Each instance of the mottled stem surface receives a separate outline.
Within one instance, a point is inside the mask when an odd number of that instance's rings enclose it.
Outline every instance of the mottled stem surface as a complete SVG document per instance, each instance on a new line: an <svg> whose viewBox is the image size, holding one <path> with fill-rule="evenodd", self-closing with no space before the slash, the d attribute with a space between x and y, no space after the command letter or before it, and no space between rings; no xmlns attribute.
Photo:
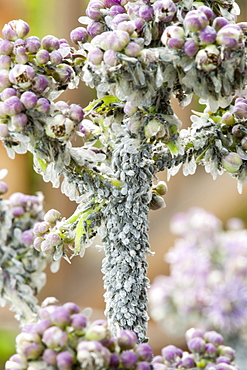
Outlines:
<svg viewBox="0 0 247 370"><path fill-rule="evenodd" d="M105 257L103 261L104 284L106 291L105 295L106 307L106 312L111 330L116 335L119 329L132 329L137 335L140 342L144 341L146 337L147 323L148 318L147 309L147 289L150 282L146 276L147 266L146 255L149 251L148 237L147 233L148 229L148 218L152 179L154 170L151 159L151 146L146 144L137 146L134 149L130 141L123 139L117 150L114 152L113 161L117 177L125 183L121 190L115 190L111 196L110 202L105 211L106 229L106 235L103 241L105 248Z"/></svg>

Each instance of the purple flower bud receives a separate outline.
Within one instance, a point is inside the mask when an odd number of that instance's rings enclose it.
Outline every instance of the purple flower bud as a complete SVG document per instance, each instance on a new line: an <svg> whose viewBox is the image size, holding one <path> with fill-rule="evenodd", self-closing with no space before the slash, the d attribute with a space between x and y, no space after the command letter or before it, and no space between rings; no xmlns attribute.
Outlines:
<svg viewBox="0 0 247 370"><path fill-rule="evenodd" d="M235 350L232 348L228 346L220 345L218 348L218 350L219 354L223 356L227 356L229 358L233 361L235 358Z"/></svg>
<svg viewBox="0 0 247 370"><path fill-rule="evenodd" d="M236 25L230 24L223 27L218 31L216 39L216 42L220 45L227 47L231 49L234 49L242 45L243 39L243 33L240 27Z"/></svg>
<svg viewBox="0 0 247 370"><path fill-rule="evenodd" d="M23 104L26 109L31 109L35 107L37 103L38 98L37 97L33 92L27 91L23 93L20 98L21 103Z"/></svg>
<svg viewBox="0 0 247 370"><path fill-rule="evenodd" d="M189 340L187 344L190 351L193 352L197 353L201 353L205 351L205 344L206 346L205 340L199 337L197 337Z"/></svg>
<svg viewBox="0 0 247 370"><path fill-rule="evenodd" d="M24 355L19 354L15 354L10 357L9 361L6 362L5 366L5 370L22 370L26 368L27 366L27 360Z"/></svg>
<svg viewBox="0 0 247 370"><path fill-rule="evenodd" d="M23 207L19 206L15 206L17 207L13 207L12 212L13 216L15 217L19 217L23 216L24 212L24 211Z"/></svg>
<svg viewBox="0 0 247 370"><path fill-rule="evenodd" d="M8 186L5 182L1 181L0 182L0 195L1 195L5 194L8 190Z"/></svg>
<svg viewBox="0 0 247 370"><path fill-rule="evenodd" d="M235 120L233 114L229 112L225 112L222 116L222 123L224 123L230 126L235 124Z"/></svg>
<svg viewBox="0 0 247 370"><path fill-rule="evenodd" d="M117 28L118 24L119 24L126 21L130 21L130 16L129 18L128 14L124 13L123 14L119 14L114 17L112 21L112 28L115 29ZM145 22L144 19L143 21Z"/></svg>
<svg viewBox="0 0 247 370"><path fill-rule="evenodd" d="M149 21L153 19L154 13L153 7L150 5L144 4L140 6L139 11L139 16L145 20L145 21Z"/></svg>
<svg viewBox="0 0 247 370"><path fill-rule="evenodd" d="M0 70L0 91L2 91L6 88L11 87L11 83L9 79L9 74L8 70L2 69L4 70Z"/></svg>
<svg viewBox="0 0 247 370"><path fill-rule="evenodd" d="M50 319L46 318L47 319L41 319L36 325L35 323L36 328L36 332L41 335L43 335L44 331L50 327L51 326L51 322Z"/></svg>
<svg viewBox="0 0 247 370"><path fill-rule="evenodd" d="M41 41L41 47L44 49L48 50L50 52L54 50L55 50L59 49L60 45L59 39L51 35L46 35Z"/></svg>
<svg viewBox="0 0 247 370"><path fill-rule="evenodd" d="M50 226L51 226L50 223L43 221L41 222L39 222L35 223L34 228L33 226L33 231L34 235L39 236L43 235L45 233L49 230Z"/></svg>
<svg viewBox="0 0 247 370"><path fill-rule="evenodd" d="M170 22L173 18L176 12L176 6L172 0L158 0L154 2L153 7L155 18L156 22L162 21L166 22Z"/></svg>
<svg viewBox="0 0 247 370"><path fill-rule="evenodd" d="M29 32L30 29L28 24L22 20L12 20L14 21L10 21L7 25L6 23L4 27L2 30L3 37L8 40L13 41L14 41L20 38L24 38Z"/></svg>
<svg viewBox="0 0 247 370"><path fill-rule="evenodd" d="M209 20L213 19L215 16L212 10L208 6L202 5L204 6L200 6L198 9L204 13L205 13L205 14Z"/></svg>
<svg viewBox="0 0 247 370"><path fill-rule="evenodd" d="M167 370L167 366L162 363L154 363L152 364L153 370Z"/></svg>
<svg viewBox="0 0 247 370"><path fill-rule="evenodd" d="M168 26L164 31L161 38L161 42L165 45L173 49L181 49L184 44L184 30L182 27L176 26Z"/></svg>
<svg viewBox="0 0 247 370"><path fill-rule="evenodd" d="M10 70L9 75L9 80L14 84L19 85L26 88L30 86L31 86L33 80L35 76L35 72L33 68L32 67L28 65L17 64Z"/></svg>
<svg viewBox="0 0 247 370"><path fill-rule="evenodd" d="M56 358L57 362L57 364L58 370L71 370L74 360L74 356L71 352L67 351L63 351L59 353L58 353Z"/></svg>
<svg viewBox="0 0 247 370"><path fill-rule="evenodd" d="M17 95L17 91L13 88L6 88L6 89L2 91L1 96L1 100L4 101L10 97L12 96L16 96Z"/></svg>
<svg viewBox="0 0 247 370"><path fill-rule="evenodd" d="M77 360L81 362L83 366L83 368L87 368L91 366L92 362L92 360L94 364L96 362L101 364L99 365L103 368L106 367L107 369L110 362L110 355L111 355L108 349L102 346L100 342L94 341L80 341L77 347Z"/></svg>
<svg viewBox="0 0 247 370"><path fill-rule="evenodd" d="M12 125L14 125L16 129L22 131L22 130L26 125L28 121L28 119L27 115L23 113L19 113L11 117L11 121Z"/></svg>
<svg viewBox="0 0 247 370"><path fill-rule="evenodd" d="M84 116L84 112L82 108L78 105L76 104L72 104L70 107L69 118L74 121L74 122L79 123L83 120Z"/></svg>
<svg viewBox="0 0 247 370"><path fill-rule="evenodd" d="M215 42L217 33L215 29L214 28L210 26L206 26L203 30L200 31L199 36L201 43L207 45L211 44Z"/></svg>
<svg viewBox="0 0 247 370"><path fill-rule="evenodd" d="M22 234L21 239L22 243L23 243L29 246L33 243L33 239L34 239L32 230L30 228L29 230L25 230Z"/></svg>
<svg viewBox="0 0 247 370"><path fill-rule="evenodd" d="M35 36L30 36L25 40L26 46L26 50L30 53L34 53L34 54L38 51L41 46L41 42L39 38Z"/></svg>
<svg viewBox="0 0 247 370"><path fill-rule="evenodd" d="M50 109L50 102L45 98L42 98L38 99L36 106L36 110L40 112L45 114L49 113Z"/></svg>
<svg viewBox="0 0 247 370"><path fill-rule="evenodd" d="M220 29L229 24L229 22L226 18L222 17L216 17L213 21L212 25L215 29L218 32Z"/></svg>
<svg viewBox="0 0 247 370"><path fill-rule="evenodd" d="M129 42L127 46L125 47L124 52L127 56L133 57L137 57L139 54L141 50L140 44L139 46L136 42L132 41L134 42Z"/></svg>
<svg viewBox="0 0 247 370"><path fill-rule="evenodd" d="M55 247L50 244L49 241L47 241L46 239L42 241L40 245L40 248L43 253L46 257L53 257L53 255L55 251Z"/></svg>
<svg viewBox="0 0 247 370"><path fill-rule="evenodd" d="M239 124L232 126L232 131L231 131L233 135L234 136L238 138L243 138L243 137L246 133L246 129L244 125L240 124Z"/></svg>
<svg viewBox="0 0 247 370"><path fill-rule="evenodd" d="M103 50L107 50L112 49L117 52L122 50L126 47L130 40L130 36L128 32L120 30L114 30L114 31L101 34L106 36L102 39L100 46Z"/></svg>
<svg viewBox="0 0 247 370"><path fill-rule="evenodd" d="M104 53L103 58L104 63L110 66L116 66L119 62L119 60L117 56L117 52L111 49L110 50L106 50Z"/></svg>
<svg viewBox="0 0 247 370"><path fill-rule="evenodd" d="M66 64L61 64L56 66L56 70L55 71L52 75L55 80L60 83L63 84L69 83L72 79L74 77L74 73L73 68Z"/></svg>
<svg viewBox="0 0 247 370"><path fill-rule="evenodd" d="M20 100L17 96L12 96L4 101L4 111L6 115L12 116L17 114L21 112L24 108Z"/></svg>
<svg viewBox="0 0 247 370"><path fill-rule="evenodd" d="M10 56L6 55L0 55L0 69L9 69L11 66L11 60Z"/></svg>
<svg viewBox="0 0 247 370"><path fill-rule="evenodd" d="M154 367L151 368L151 364L149 362L143 361L138 363L137 362L135 369L136 370L150 370Z"/></svg>
<svg viewBox="0 0 247 370"><path fill-rule="evenodd" d="M28 62L28 58L29 59L27 54L17 54L15 58L16 63L22 64L26 64Z"/></svg>
<svg viewBox="0 0 247 370"><path fill-rule="evenodd" d="M71 41L76 44L77 44L79 40L80 42L85 43L87 41L88 37L88 33L86 29L82 27L78 27L71 31L70 36Z"/></svg>
<svg viewBox="0 0 247 370"><path fill-rule="evenodd" d="M44 221L51 224L55 223L55 222L61 218L61 213L58 211L54 209L50 209L44 216Z"/></svg>
<svg viewBox="0 0 247 370"><path fill-rule="evenodd" d="M104 4L106 8L111 8L112 6L116 6L120 5L121 1L122 0L104 0Z"/></svg>
<svg viewBox="0 0 247 370"><path fill-rule="evenodd" d="M40 341L40 336L34 333L29 333L21 332L16 338L16 345L18 353L25 355L28 360L36 359L40 356L43 351L43 347Z"/></svg>
<svg viewBox="0 0 247 370"><path fill-rule="evenodd" d="M222 335L218 333L215 331L206 331L204 335L204 339L208 342L212 343L217 346L221 345L223 343L223 339ZM227 161L231 159L230 158L236 157L235 154L237 153L230 153L225 157L226 162ZM231 154L232 154L234 155L232 156ZM242 165L242 160L241 163ZM227 160L226 158L227 156Z"/></svg>
<svg viewBox="0 0 247 370"><path fill-rule="evenodd" d="M193 360L192 355L188 355L187 357L183 358L182 363L181 365L186 369L190 369L195 367L196 365L194 359Z"/></svg>
<svg viewBox="0 0 247 370"><path fill-rule="evenodd" d="M119 359L118 355L117 355L114 353L112 353L110 359L110 368L118 368L119 364Z"/></svg>
<svg viewBox="0 0 247 370"><path fill-rule="evenodd" d="M112 17L114 17L119 14L122 14L126 12L124 7L120 5L114 5L110 8L109 12L109 15Z"/></svg>
<svg viewBox="0 0 247 370"><path fill-rule="evenodd" d="M93 20L98 21L102 18L103 14L101 13L101 9L104 9L105 7L103 2L99 0L90 0L90 1L86 9L86 15Z"/></svg>
<svg viewBox="0 0 247 370"><path fill-rule="evenodd" d="M8 136L9 132L8 131L8 126L9 125L5 124L0 123L0 137L4 138Z"/></svg>
<svg viewBox="0 0 247 370"><path fill-rule="evenodd" d="M222 364L217 364L215 367L216 370L234 370L236 369L235 365L234 368L232 365L221 363Z"/></svg>
<svg viewBox="0 0 247 370"><path fill-rule="evenodd" d="M68 341L68 334L64 331L58 327L54 326L52 326L44 331L42 339L46 346L52 349L54 349L62 347L66 345Z"/></svg>
<svg viewBox="0 0 247 370"><path fill-rule="evenodd" d="M121 361L124 368L129 369L135 366L138 360L138 359L135 353L131 351L124 351L121 355Z"/></svg>
<svg viewBox="0 0 247 370"><path fill-rule="evenodd" d="M0 54L3 55L10 55L12 53L14 46L14 45L11 41L7 40L0 40Z"/></svg>
<svg viewBox="0 0 247 370"><path fill-rule="evenodd" d="M89 62L90 62L95 65L100 65L103 60L103 55L104 55L103 51L98 48L93 48L95 49L91 49L88 54L88 58Z"/></svg>
<svg viewBox="0 0 247 370"><path fill-rule="evenodd" d="M79 306L72 302L67 302L62 306L70 312L70 314L76 314L80 312L80 310Z"/></svg>
<svg viewBox="0 0 247 370"><path fill-rule="evenodd" d="M92 21L87 27L87 31L89 35L93 38L97 35L99 35L104 32L104 27L103 23L98 22L96 21Z"/></svg>
<svg viewBox="0 0 247 370"><path fill-rule="evenodd" d="M68 326L70 323L70 314L68 310L62 306L57 306L50 314L50 319L52 323L53 324L62 328Z"/></svg>
<svg viewBox="0 0 247 370"><path fill-rule="evenodd" d="M49 83L48 77L41 75L38 74L34 77L32 85L32 90L33 90L37 93L43 93L46 89L48 87Z"/></svg>
<svg viewBox="0 0 247 370"><path fill-rule="evenodd" d="M205 353L206 352L211 355L211 354L215 354L217 350L216 346L212 343L206 343L205 349Z"/></svg>
<svg viewBox="0 0 247 370"><path fill-rule="evenodd" d="M178 357L182 357L183 351L175 346L173 345L169 345L163 348L162 347L161 353L163 357L166 361L173 361Z"/></svg>
<svg viewBox="0 0 247 370"><path fill-rule="evenodd" d="M218 363L222 363L231 364L231 360L226 356L219 356L216 360L217 365Z"/></svg>
<svg viewBox="0 0 247 370"><path fill-rule="evenodd" d="M57 352L50 348L46 348L44 352L43 353L42 358L46 364L51 365L56 365L56 362Z"/></svg>
<svg viewBox="0 0 247 370"><path fill-rule="evenodd" d="M87 320L85 316L80 313L76 313L71 316L71 325L74 329L75 331L80 333L83 332L86 327L87 323Z"/></svg>
<svg viewBox="0 0 247 370"><path fill-rule="evenodd" d="M91 324L87 331L85 335L85 337L87 340L91 340L100 341L106 338L108 331L107 325L105 322L105 325L99 325Z"/></svg>
<svg viewBox="0 0 247 370"><path fill-rule="evenodd" d="M135 26L133 22L131 21L125 21L123 22L122 22L118 24L116 29L119 30L125 31L129 33L130 37L132 35L135 29Z"/></svg>
<svg viewBox="0 0 247 370"><path fill-rule="evenodd" d="M240 101L237 99L233 108L233 112L234 116L238 119L246 119L247 115L247 102L245 101Z"/></svg>
<svg viewBox="0 0 247 370"><path fill-rule="evenodd" d="M216 46L214 45L209 45L203 49L199 50L197 54L195 59L197 66L198 69L207 72L214 70L218 67L220 60L220 53Z"/></svg>
<svg viewBox="0 0 247 370"><path fill-rule="evenodd" d="M53 247L57 246L61 244L61 237L57 234L54 232L52 232L47 235L46 240L49 244L52 248Z"/></svg>
<svg viewBox="0 0 247 370"><path fill-rule="evenodd" d="M48 51L44 49L41 49L37 52L36 57L36 62L41 65L46 64L48 63L50 59L50 55Z"/></svg>
<svg viewBox="0 0 247 370"><path fill-rule="evenodd" d="M137 342L137 338L136 333L128 329L125 330L121 330L119 335L117 338L117 342L120 347L122 350L126 350L134 348L134 347Z"/></svg>
<svg viewBox="0 0 247 370"><path fill-rule="evenodd" d="M192 32L196 32L201 30L207 26L209 22L207 17L205 13L202 11L198 9L194 10L192 10L187 13L184 19L184 25L185 29Z"/></svg>
<svg viewBox="0 0 247 370"><path fill-rule="evenodd" d="M146 343L140 343L142 344L138 344L135 348L135 352L138 357L139 360L150 361L152 361L151 360L153 356L153 352L151 346Z"/></svg>
<svg viewBox="0 0 247 370"><path fill-rule="evenodd" d="M244 150L247 150L247 136L244 136L242 140L241 141L241 145Z"/></svg>
<svg viewBox="0 0 247 370"><path fill-rule="evenodd" d="M63 113L67 114L70 108L69 104L68 104L65 102L61 100L62 101L58 101L55 103L56 107L57 109L58 107L58 111L62 111Z"/></svg>

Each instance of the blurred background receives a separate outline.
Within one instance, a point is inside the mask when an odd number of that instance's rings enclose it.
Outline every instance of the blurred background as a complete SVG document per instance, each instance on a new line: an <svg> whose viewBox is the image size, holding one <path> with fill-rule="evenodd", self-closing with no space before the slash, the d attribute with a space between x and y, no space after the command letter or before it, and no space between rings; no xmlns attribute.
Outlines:
<svg viewBox="0 0 247 370"><path fill-rule="evenodd" d="M168 266L164 261L163 256L173 244L174 237L169 230L169 223L171 216L178 212L185 211L194 206L201 207L213 213L224 222L231 217L241 217L247 226L247 186L244 187L242 195L238 194L236 181L228 175L224 175L214 181L210 175L206 174L203 168L199 168L194 176L184 177L181 171L168 182L168 193L165 200L167 205L164 209L150 212L150 243L152 252L155 252L154 256L148 256L149 269L148 276L152 283L154 277L160 274L169 274ZM40 302L49 296L56 297L60 302L73 301L83 308L90 307L94 310L92 319L104 317L104 311L103 286L101 268L101 262L104 255L91 245L82 260L79 256L73 259L71 266L63 259L59 272L53 275L47 268L47 284L38 296ZM11 20L16 19L22 19L29 23L31 30L29 35L35 35L41 38L48 34L52 34L57 37L69 39L70 30L79 26L78 17L85 14L86 0L0 0L0 27ZM45 196L45 210L52 208L58 209L66 218L72 214L76 206L60 193L59 189L53 189L49 183L44 183L40 177L32 170L32 159L30 155L17 155L14 161L8 158L4 148L0 144L0 168L8 168L8 175L5 179L9 187L7 197L14 192L18 191L28 194L33 194L38 191L42 191ZM0 308L0 370L4 368L4 363L15 351L14 347L15 337L18 332L18 324L14 318L14 314L6 308ZM179 340L168 336L150 319L148 335L155 352L159 352L160 348L168 344L183 345L183 339ZM78 89L64 93L59 99L84 106L95 97L94 92L81 83ZM190 109L181 109L174 101L173 106L176 113L183 122L185 128L189 123ZM241 10L239 21L247 20L247 9L245 0L238 0ZM158 174L159 179L166 181L166 172Z"/></svg>

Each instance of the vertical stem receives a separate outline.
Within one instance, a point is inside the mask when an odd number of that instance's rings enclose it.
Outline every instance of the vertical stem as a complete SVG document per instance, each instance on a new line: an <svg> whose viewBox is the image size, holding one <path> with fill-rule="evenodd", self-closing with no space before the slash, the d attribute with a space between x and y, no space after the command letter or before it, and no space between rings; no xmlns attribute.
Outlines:
<svg viewBox="0 0 247 370"><path fill-rule="evenodd" d="M106 314L108 318L110 327L114 334L116 335L119 328L130 329L136 333L140 342L144 341L146 336L147 324L148 317L147 310L147 289L149 284L149 280L146 276L147 266L146 255L149 251L148 237L147 233L148 229L148 218L152 178L154 170L151 161L151 145L139 145L138 149L133 150L127 141L122 140L122 142L114 153L113 158L117 177L125 183L121 190L115 190L112 195L108 206L105 212L106 235L103 241L105 248L105 257L103 261L104 284L106 291L105 295L106 307Z"/></svg>

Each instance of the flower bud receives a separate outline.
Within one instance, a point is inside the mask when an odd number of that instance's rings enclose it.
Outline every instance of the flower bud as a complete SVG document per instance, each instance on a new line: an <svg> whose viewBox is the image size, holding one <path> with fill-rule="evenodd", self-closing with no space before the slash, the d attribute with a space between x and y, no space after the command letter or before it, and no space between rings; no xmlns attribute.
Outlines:
<svg viewBox="0 0 247 370"><path fill-rule="evenodd" d="M89 35L93 38L97 35L99 35L103 33L104 31L104 27L103 23L95 21L92 21L87 27L87 31Z"/></svg>
<svg viewBox="0 0 247 370"><path fill-rule="evenodd" d="M242 43L243 37L243 33L241 29L241 28L236 25L235 25L230 24L223 27L219 30L217 34L216 41L219 45L224 46L231 49L235 49Z"/></svg>
<svg viewBox="0 0 247 370"><path fill-rule="evenodd" d="M0 123L0 137L3 138L7 137L9 133L8 129L8 125L6 124L4 124Z"/></svg>
<svg viewBox="0 0 247 370"><path fill-rule="evenodd" d="M54 349L62 347L66 345L68 341L68 334L64 331L58 327L54 326L52 326L44 331L42 338L42 340L48 348Z"/></svg>
<svg viewBox="0 0 247 370"><path fill-rule="evenodd" d="M105 7L103 2L99 0L90 0L90 1L86 9L86 15L90 18L95 21L99 21L102 18L103 14L101 13L101 9L104 9Z"/></svg>
<svg viewBox="0 0 247 370"><path fill-rule="evenodd" d="M165 136L167 133L166 127L165 126L162 122L157 119L151 119L148 123L144 128L144 134L147 139L158 139Z"/></svg>
<svg viewBox="0 0 247 370"><path fill-rule="evenodd" d="M210 26L206 26L205 28L201 30L199 34L199 38L202 44L206 45L213 44L215 42L217 33L215 29L214 28Z"/></svg>
<svg viewBox="0 0 247 370"><path fill-rule="evenodd" d="M197 68L206 72L209 72L216 69L218 67L220 58L220 53L216 46L214 45L210 45L205 48L198 51L197 55L195 60L197 65Z"/></svg>
<svg viewBox="0 0 247 370"><path fill-rule="evenodd" d="M99 325L91 324L87 331L85 335L85 338L88 340L94 340L99 341L106 338L106 337L108 333L107 323L106 322L102 325Z"/></svg>
<svg viewBox="0 0 247 370"><path fill-rule="evenodd" d="M116 6L120 4L121 0L103 0L103 2L106 8L111 8L112 6Z"/></svg>
<svg viewBox="0 0 247 370"><path fill-rule="evenodd" d="M185 368L186 369L191 369L197 366L196 365L196 364L193 358L191 357L193 356L188 355L188 356L182 359L182 361L181 366Z"/></svg>
<svg viewBox="0 0 247 370"><path fill-rule="evenodd" d="M50 102L45 98L41 98L37 100L36 109L38 111L45 114L48 114L50 110Z"/></svg>
<svg viewBox="0 0 247 370"><path fill-rule="evenodd" d="M160 22L161 21L166 22L170 22L173 18L176 12L176 7L173 1L171 0L158 0L154 2L153 7L155 19L156 22Z"/></svg>
<svg viewBox="0 0 247 370"><path fill-rule="evenodd" d="M192 39L190 39L186 41L184 45L184 50L185 54L186 54L191 57L192 57L198 52L199 48L198 44Z"/></svg>
<svg viewBox="0 0 247 370"><path fill-rule="evenodd" d="M151 346L146 343L140 343L142 344L138 344L135 348L135 352L139 360L150 361L152 361L151 360L153 356L153 352Z"/></svg>
<svg viewBox="0 0 247 370"><path fill-rule="evenodd" d="M19 113L11 117L11 124L15 126L16 129L21 131L27 124L28 120L28 119L27 115L23 113Z"/></svg>
<svg viewBox="0 0 247 370"><path fill-rule="evenodd" d="M192 10L187 13L184 19L184 26L186 30L193 32L197 32L201 30L207 26L209 22L207 17L205 13L202 11L198 9L194 10Z"/></svg>
<svg viewBox="0 0 247 370"><path fill-rule="evenodd" d="M167 184L163 181L159 181L158 184L153 187L153 190L160 196L162 196L166 194L167 192Z"/></svg>
<svg viewBox="0 0 247 370"><path fill-rule="evenodd" d="M132 57L137 57L139 54L141 50L141 49L140 45L135 42L129 42L127 46L125 47L124 52L127 56Z"/></svg>
<svg viewBox="0 0 247 370"><path fill-rule="evenodd" d="M218 333L215 331L206 331L204 335L204 339L208 342L212 343L217 346L221 345L223 343L223 339L222 335ZM231 154L236 154L234 153L230 153L228 156Z"/></svg>
<svg viewBox="0 0 247 370"><path fill-rule="evenodd" d="M215 29L218 32L220 29L229 24L229 22L226 18L222 17L216 17L213 21L212 25Z"/></svg>
<svg viewBox="0 0 247 370"><path fill-rule="evenodd" d="M119 62L119 60L117 56L117 52L111 49L110 50L106 50L104 53L103 58L104 63L110 66L116 66Z"/></svg>
<svg viewBox="0 0 247 370"><path fill-rule="evenodd" d="M130 37L128 32L120 30L115 30L103 34L101 35L105 35L100 44L100 46L103 50L107 50L112 49L117 52L122 50L126 47L130 40Z"/></svg>
<svg viewBox="0 0 247 370"><path fill-rule="evenodd" d="M205 340L199 337L195 337L195 338L190 339L187 344L188 347L191 352L197 353L201 353L205 351L205 344L206 346Z"/></svg>
<svg viewBox="0 0 247 370"><path fill-rule="evenodd" d="M70 36L71 41L76 44L79 42L85 43L87 41L88 37L88 33L86 29L82 27L78 27L71 31Z"/></svg>
<svg viewBox="0 0 247 370"><path fill-rule="evenodd" d="M39 38L35 36L30 36L25 40L26 48L27 52L35 54L39 50L41 46L41 42Z"/></svg>
<svg viewBox="0 0 247 370"><path fill-rule="evenodd" d="M124 14L126 12L124 7L120 5L114 5L110 8L109 13L109 15L112 17L114 17L119 14Z"/></svg>
<svg viewBox="0 0 247 370"><path fill-rule="evenodd" d="M38 74L34 77L32 84L32 90L39 94L43 93L46 89L48 87L49 83L48 77Z"/></svg>
<svg viewBox="0 0 247 370"><path fill-rule="evenodd" d="M182 357L183 351L176 347L177 346L171 345L165 346L167 347L162 348L161 353L163 357L166 361L173 361L178 357Z"/></svg>
<svg viewBox="0 0 247 370"><path fill-rule="evenodd" d="M98 48L93 48L95 49L91 49L88 54L88 58L89 62L90 62L95 65L99 65L103 61L103 57L104 53Z"/></svg>
<svg viewBox="0 0 247 370"><path fill-rule="evenodd" d="M50 348L46 348L44 352L43 353L42 358L47 365L51 365L55 366L57 362L56 363L57 352L54 350Z"/></svg>
<svg viewBox="0 0 247 370"><path fill-rule="evenodd" d="M14 46L14 45L11 41L7 40L0 40L0 54L3 55L10 55L12 53Z"/></svg>
<svg viewBox="0 0 247 370"><path fill-rule="evenodd" d="M243 162L239 155L236 153L232 152L223 157L221 162L222 166L226 171L230 173L234 173L238 171L241 166Z"/></svg>
<svg viewBox="0 0 247 370"><path fill-rule="evenodd" d="M4 27L2 30L3 37L8 40L13 41L14 41L20 38L24 38L29 32L30 29L28 24L22 20L12 20L14 21L10 21L7 25L6 23Z"/></svg>
<svg viewBox="0 0 247 370"><path fill-rule="evenodd" d="M184 31L182 27L176 26L168 26L164 31L162 35L161 40L162 43L170 48L175 49L180 49L184 44Z"/></svg>
<svg viewBox="0 0 247 370"><path fill-rule="evenodd" d="M61 218L61 213L58 211L54 209L50 209L44 216L44 221L51 224L55 223L55 222Z"/></svg>
<svg viewBox="0 0 247 370"><path fill-rule="evenodd" d="M27 230L23 231L21 238L22 243L27 244L25 245L30 246L33 242L34 237L33 234L32 229Z"/></svg>
<svg viewBox="0 0 247 370"><path fill-rule="evenodd" d="M17 96L12 96L4 101L4 111L6 115L13 116L21 112L24 108L20 100Z"/></svg>
<svg viewBox="0 0 247 370"><path fill-rule="evenodd" d="M222 116L222 123L224 123L230 126L234 125L235 121L233 114L227 111L228 112L225 112Z"/></svg>
<svg viewBox="0 0 247 370"><path fill-rule="evenodd" d="M36 359L40 356L43 351L43 347L40 341L40 337L36 334L34 334L22 332L16 337L16 341L17 353L22 354L26 356L26 358L31 360Z"/></svg>
<svg viewBox="0 0 247 370"><path fill-rule="evenodd" d="M128 115L128 116L132 116L135 112L136 113L138 108L132 105L132 102L129 101L125 103L124 108L124 113ZM128 126L128 130L133 133L134 133L132 129L133 129L132 125L130 123ZM140 129L140 125L138 125L138 129Z"/></svg>
<svg viewBox="0 0 247 370"><path fill-rule="evenodd" d="M241 124L237 124L232 127L232 131L231 131L233 136L239 138L243 138L246 133L247 133L246 131L247 131L245 126Z"/></svg>
<svg viewBox="0 0 247 370"><path fill-rule="evenodd" d="M50 52L54 50L55 50L59 49L60 45L59 39L51 35L46 35L41 41L41 46L44 50L45 49Z"/></svg>
<svg viewBox="0 0 247 370"><path fill-rule="evenodd" d="M9 75L9 79L12 83L20 86L24 88L30 87L32 84L33 80L35 76L35 72L33 68L32 67L28 65L17 64L10 70Z"/></svg>
<svg viewBox="0 0 247 370"><path fill-rule="evenodd" d="M135 353L131 351L123 351L121 355L121 360L122 364L125 369L130 369L134 367L135 367L136 363L137 363L138 359Z"/></svg>
<svg viewBox="0 0 247 370"><path fill-rule="evenodd" d="M21 103L23 104L26 109L31 109L35 107L37 103L38 98L37 97L33 92L27 91L23 93L20 98Z"/></svg>
<svg viewBox="0 0 247 370"><path fill-rule="evenodd" d="M80 313L76 313L71 316L71 325L77 334L79 331L79 335L83 333L84 333L84 329L85 329L87 324L87 320L85 316Z"/></svg>
<svg viewBox="0 0 247 370"><path fill-rule="evenodd" d="M50 319L52 323L53 324L62 328L68 326L70 323L70 314L68 310L65 307L61 306L57 306L50 314Z"/></svg>
<svg viewBox="0 0 247 370"><path fill-rule="evenodd" d="M50 55L48 51L44 49L40 49L36 54L36 61L38 64L43 65L48 63L50 59Z"/></svg>
<svg viewBox="0 0 247 370"><path fill-rule="evenodd" d="M223 356L227 356L229 358L233 361L235 358L235 350L232 348L228 346L220 345L219 344L218 350L219 354Z"/></svg>
<svg viewBox="0 0 247 370"><path fill-rule="evenodd" d="M139 17L140 17L146 21L151 21L153 18L154 14L154 10L152 6L147 4L144 4L140 6L139 11Z"/></svg>
<svg viewBox="0 0 247 370"><path fill-rule="evenodd" d="M138 363L137 362L135 369L136 370L149 370L153 369L153 367L149 362L143 361Z"/></svg>
<svg viewBox="0 0 247 370"><path fill-rule="evenodd" d="M13 88L7 88L3 90L1 94L1 100L4 101L12 96L16 96L17 95L17 91Z"/></svg>
<svg viewBox="0 0 247 370"><path fill-rule="evenodd" d="M69 115L70 119L77 123L79 123L83 120L84 116L84 112L82 108L78 105L77 104L73 104L70 106L70 110Z"/></svg>
<svg viewBox="0 0 247 370"><path fill-rule="evenodd" d="M136 333L128 329L125 330L121 330L118 337L117 338L117 342L121 349L124 350L130 349L134 348L134 347L137 342L137 338Z"/></svg>
<svg viewBox="0 0 247 370"><path fill-rule="evenodd" d="M116 28L117 30L121 30L127 32L131 36L135 30L135 26L133 22L129 21L125 21L120 23L119 23Z"/></svg>
<svg viewBox="0 0 247 370"><path fill-rule="evenodd" d="M58 370L71 370L74 360L74 356L70 351L66 350L58 353L56 358Z"/></svg>
<svg viewBox="0 0 247 370"><path fill-rule="evenodd" d="M78 305L72 302L66 302L63 306L64 308L70 312L70 314L76 314L80 312L80 309Z"/></svg>
<svg viewBox="0 0 247 370"><path fill-rule="evenodd" d="M0 55L0 69L9 69L11 66L11 60L10 56L6 55Z"/></svg>
<svg viewBox="0 0 247 370"><path fill-rule="evenodd" d="M164 208L166 205L164 199L160 196L155 193L152 193L152 198L150 203L149 206L151 210L157 210L161 208Z"/></svg>
<svg viewBox="0 0 247 370"><path fill-rule="evenodd" d="M5 182L1 181L0 182L0 195L1 195L5 194L8 190L8 186Z"/></svg>
<svg viewBox="0 0 247 370"><path fill-rule="evenodd" d="M8 70L3 69L1 70L0 71L0 92L7 88L11 87L11 83L9 79L9 74Z"/></svg>

